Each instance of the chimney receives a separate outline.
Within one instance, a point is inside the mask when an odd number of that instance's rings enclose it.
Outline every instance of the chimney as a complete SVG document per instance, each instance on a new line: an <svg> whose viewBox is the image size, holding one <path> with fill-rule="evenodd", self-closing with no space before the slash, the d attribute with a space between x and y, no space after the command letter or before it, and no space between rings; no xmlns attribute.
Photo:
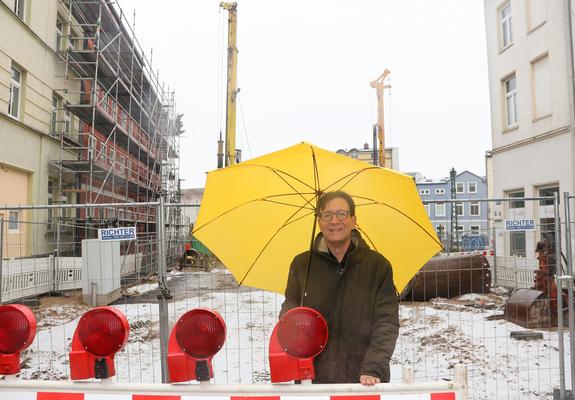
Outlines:
<svg viewBox="0 0 575 400"><path fill-rule="evenodd" d="M366 150L370 149L369 148L369 144L367 142L365 143L364 144L363 149Z"/></svg>

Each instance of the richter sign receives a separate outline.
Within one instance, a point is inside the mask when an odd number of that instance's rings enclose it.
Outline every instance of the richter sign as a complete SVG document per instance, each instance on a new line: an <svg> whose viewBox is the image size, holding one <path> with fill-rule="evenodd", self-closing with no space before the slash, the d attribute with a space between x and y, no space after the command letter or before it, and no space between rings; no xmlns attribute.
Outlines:
<svg viewBox="0 0 575 400"><path fill-rule="evenodd" d="M520 231L535 230L536 228L535 224L535 220L531 219L513 219L509 220L505 220L505 231Z"/></svg>
<svg viewBox="0 0 575 400"><path fill-rule="evenodd" d="M136 227L120 227L118 228L110 228L98 229L98 239L102 241L119 240L119 241L124 240L136 240Z"/></svg>

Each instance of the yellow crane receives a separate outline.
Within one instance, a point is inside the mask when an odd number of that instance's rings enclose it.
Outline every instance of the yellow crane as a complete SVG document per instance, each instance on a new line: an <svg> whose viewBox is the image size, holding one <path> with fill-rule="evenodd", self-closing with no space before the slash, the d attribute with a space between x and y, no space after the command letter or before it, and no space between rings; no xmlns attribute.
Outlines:
<svg viewBox="0 0 575 400"><path fill-rule="evenodd" d="M225 167L236 164L237 160L236 149L236 100L239 90L237 87L237 56L238 52L237 45L237 2L221 2L219 6L228 11L228 37L227 60L227 89L226 114L225 155Z"/></svg>
<svg viewBox="0 0 575 400"><path fill-rule="evenodd" d="M376 128L377 126L377 134L379 142L379 146L378 155L379 166L386 167L392 167L387 165L385 157L385 142L384 119L384 90L392 87L390 85L384 83L385 79L389 76L390 72L388 69L385 69L381 75L375 80L370 82L370 86L376 89L378 104L378 114Z"/></svg>

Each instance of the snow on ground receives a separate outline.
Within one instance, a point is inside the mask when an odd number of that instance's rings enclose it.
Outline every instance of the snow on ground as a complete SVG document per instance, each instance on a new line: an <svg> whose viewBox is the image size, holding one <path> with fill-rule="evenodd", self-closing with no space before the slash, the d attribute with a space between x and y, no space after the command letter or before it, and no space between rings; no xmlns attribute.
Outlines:
<svg viewBox="0 0 575 400"><path fill-rule="evenodd" d="M416 379L421 381L453 379L453 367L460 362L468 367L471 399L539 399L552 398L551 392L559 383L557 331L541 330L544 339L531 341L518 341L509 337L511 332L524 329L502 319L486 319L502 313L503 297L497 294L485 295L470 294L455 300L437 299L424 303L402 303L400 309L401 332L392 361L392 382L401 380L401 365L414 366ZM222 271L216 273L196 272L183 274L174 290L175 300L169 303L170 325L174 324L183 313L196 307L212 308L221 314L227 326L227 340L221 351L214 357L215 383L269 383L268 342L284 297L253 289L235 287L232 276ZM35 342L24 354L23 378L60 380L69 378L68 354L73 334L80 316L88 307L74 301L52 299L35 311L38 319L38 333ZM117 375L114 379L123 382L161 382L157 304L125 302L115 306L127 316L131 329L129 343L116 358ZM565 339L567 344L569 334L566 330Z"/></svg>

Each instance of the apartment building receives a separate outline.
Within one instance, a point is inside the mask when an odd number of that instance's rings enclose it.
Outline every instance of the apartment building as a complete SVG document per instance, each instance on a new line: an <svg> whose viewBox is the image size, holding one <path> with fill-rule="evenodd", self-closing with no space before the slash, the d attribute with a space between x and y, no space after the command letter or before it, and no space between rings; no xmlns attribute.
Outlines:
<svg viewBox="0 0 575 400"><path fill-rule="evenodd" d="M484 0L491 106L492 148L487 159L489 174L493 176L490 196L502 198L551 196L555 193L574 192L573 96L572 73L573 60L570 43L572 36L568 26L568 14L565 1L535 0ZM543 239L554 240L553 227L555 222L551 202L535 202L511 201L493 205L491 212L494 227L502 232L497 237L498 254L534 257L536 242ZM503 225L505 217L534 219L537 227L535 231L504 232Z"/></svg>
<svg viewBox="0 0 575 400"><path fill-rule="evenodd" d="M472 173L467 170L455 176L455 199L462 201L452 205L456 208L457 222L456 230L458 238L454 241L466 246L478 248L483 247L489 242L490 234L488 227L488 206L486 202L475 201L487 198L487 183L485 178ZM451 242L450 234L451 230L451 203L442 202L442 200L452 200L452 183L449 177L441 180L421 179L416 182L416 186L431 222L445 247L449 249Z"/></svg>
<svg viewBox="0 0 575 400"><path fill-rule="evenodd" d="M161 193L167 195L167 201L177 201L179 194L179 137L182 122L176 112L174 91L160 82L116 1L64 0L0 0L0 157L0 185L15 189L0 191L0 204L52 204L71 203L90 204L148 202L156 201ZM112 226L137 226L142 235L155 232L156 215L153 207L138 207L59 210L19 214L14 210L3 216L8 221L8 242L12 233L20 240L19 254L4 253L4 257L22 256L26 247L28 255L52 252L56 246L61 254L77 252L80 240L95 237L97 228ZM171 209L167 222L179 220L179 210ZM26 232L30 225L22 222L35 220L34 233Z"/></svg>
<svg viewBox="0 0 575 400"><path fill-rule="evenodd" d="M352 148L348 150L344 149L338 149L336 153L356 159L367 162L373 165L378 165L378 157L379 159L378 149L370 148L368 143L365 143L362 148ZM384 155L386 161L386 165L390 165L392 170L399 170L399 149L395 147L391 148L386 148Z"/></svg>

